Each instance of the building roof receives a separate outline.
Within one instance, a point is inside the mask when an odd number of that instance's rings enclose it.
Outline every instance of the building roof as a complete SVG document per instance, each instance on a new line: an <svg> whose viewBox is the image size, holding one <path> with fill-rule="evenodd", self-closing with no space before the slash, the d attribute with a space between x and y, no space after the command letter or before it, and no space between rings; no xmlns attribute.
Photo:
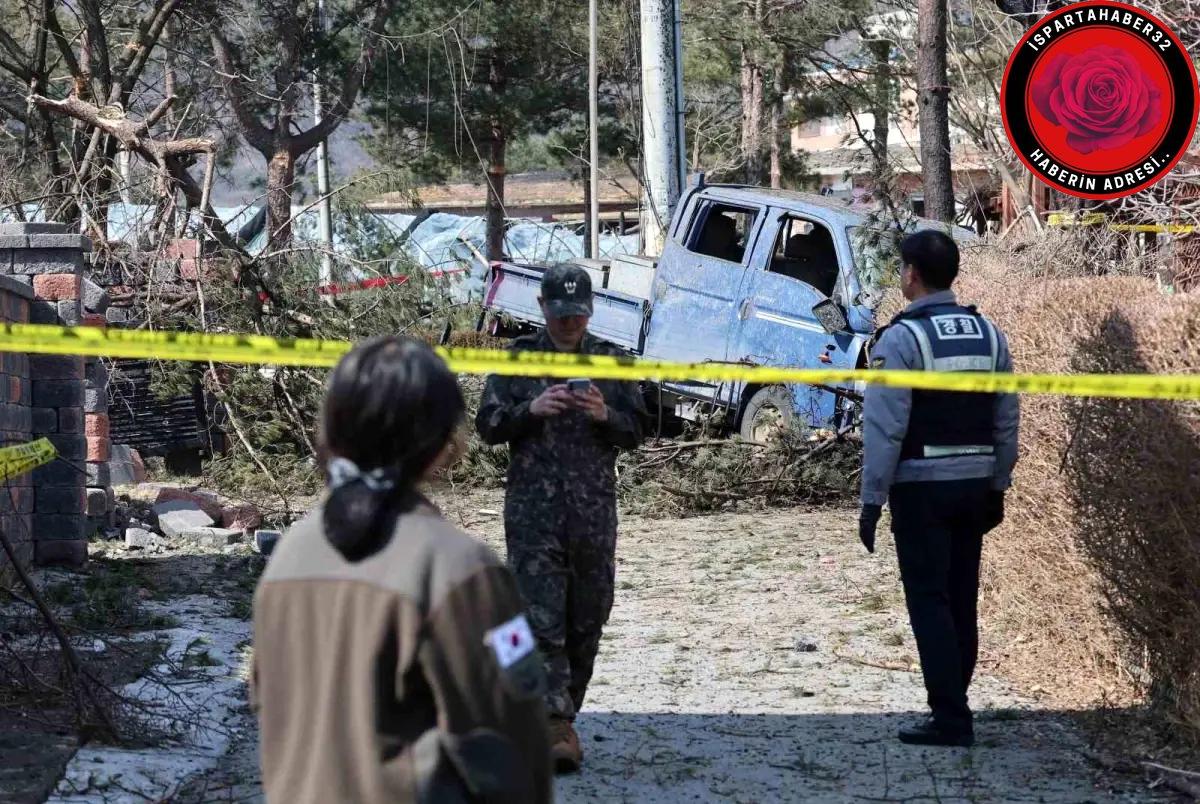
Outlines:
<svg viewBox="0 0 1200 804"><path fill-rule="evenodd" d="M539 207L550 208L563 208L584 204L582 182L572 179L564 172L538 172L508 175L505 179L504 196L505 206L517 208ZM488 186L484 183L458 183L421 186L414 191L418 203L414 204L413 193L387 193L367 203L369 208L395 211L421 209L483 209L486 205ZM599 203L605 206L621 206L636 207L639 202L640 186L636 178L629 174L602 174L600 180Z"/></svg>
<svg viewBox="0 0 1200 804"><path fill-rule="evenodd" d="M805 152L807 165L812 172L825 175L850 173L859 174L869 172L871 168L870 153L862 146ZM918 173L921 169L916 149L918 145L889 145L888 154L893 170L902 173ZM952 154L952 169L957 170L988 170L988 165L972 147L958 146Z"/></svg>

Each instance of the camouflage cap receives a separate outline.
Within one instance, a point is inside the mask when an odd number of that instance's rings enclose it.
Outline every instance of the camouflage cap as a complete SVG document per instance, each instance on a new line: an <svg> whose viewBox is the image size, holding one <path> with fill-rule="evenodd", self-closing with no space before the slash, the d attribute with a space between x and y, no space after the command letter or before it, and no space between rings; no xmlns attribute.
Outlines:
<svg viewBox="0 0 1200 804"><path fill-rule="evenodd" d="M543 275L541 285L541 295L547 309L548 314L556 318L562 318L570 316L591 316L593 311L591 278L582 267L568 263L558 263L546 269Z"/></svg>

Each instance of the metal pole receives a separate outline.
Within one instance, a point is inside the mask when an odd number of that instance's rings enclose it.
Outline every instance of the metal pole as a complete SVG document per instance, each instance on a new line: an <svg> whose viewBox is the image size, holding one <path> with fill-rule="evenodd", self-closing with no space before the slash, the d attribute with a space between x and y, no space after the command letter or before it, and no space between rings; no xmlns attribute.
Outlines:
<svg viewBox="0 0 1200 804"><path fill-rule="evenodd" d="M323 287L333 284L332 256L333 242L333 232L329 183L328 142L323 139L317 144L317 189L320 200L318 210L319 237L322 249L319 277L319 285ZM315 71L313 91L314 123L318 125L322 122L323 90L320 70ZM317 24L322 33L325 29L324 0L317 0ZM323 294L323 298L332 303L334 298L333 294Z"/></svg>
<svg viewBox="0 0 1200 804"><path fill-rule="evenodd" d="M598 0L589 0L589 158L590 184L589 233L588 256L592 258L600 258L599 239L599 194L598 145Z"/></svg>
<svg viewBox="0 0 1200 804"><path fill-rule="evenodd" d="M642 64L641 85L643 125L643 166L645 185L644 207L641 226L644 254L660 255L673 211L680 194L677 119L677 67L673 32L675 21L674 0L640 0Z"/></svg>

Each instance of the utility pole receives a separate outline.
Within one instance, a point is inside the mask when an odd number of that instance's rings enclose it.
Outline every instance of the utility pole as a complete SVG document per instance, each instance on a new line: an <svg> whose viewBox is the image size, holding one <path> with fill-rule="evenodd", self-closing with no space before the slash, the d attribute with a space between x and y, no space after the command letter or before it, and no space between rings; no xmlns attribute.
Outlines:
<svg viewBox="0 0 1200 804"><path fill-rule="evenodd" d="M589 178L590 188L588 218L588 232L587 257L600 258L599 239L598 126L598 0L589 0Z"/></svg>
<svg viewBox="0 0 1200 804"><path fill-rule="evenodd" d="M640 0L642 65L641 82L643 137L642 165L645 185L641 226L644 253L654 256L661 253L668 227L684 182L681 168L683 144L680 121L682 105L680 46L678 42L680 17L676 0Z"/></svg>
<svg viewBox="0 0 1200 804"><path fill-rule="evenodd" d="M321 261L318 286L325 287L333 285L332 255L333 245L333 232L329 183L328 143L326 138L317 144L317 190L319 198L318 211L319 238L321 245ZM318 125L322 122L323 93L321 71L317 69L314 75L313 93L314 123ZM325 31L324 0L317 0L317 24L321 32ZM323 294L323 298L332 303L335 297L333 293Z"/></svg>

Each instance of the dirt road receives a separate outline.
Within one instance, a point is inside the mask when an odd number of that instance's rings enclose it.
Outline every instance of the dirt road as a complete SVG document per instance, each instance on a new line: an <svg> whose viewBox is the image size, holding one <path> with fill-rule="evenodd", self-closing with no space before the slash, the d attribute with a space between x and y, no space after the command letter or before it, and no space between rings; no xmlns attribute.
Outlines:
<svg viewBox="0 0 1200 804"><path fill-rule="evenodd" d="M972 698L980 714L974 750L909 748L894 740L895 728L917 717L924 694L906 621L889 537L873 557L863 552L852 529L854 511L788 511L670 520L624 519L620 538L617 600L586 709L578 723L587 756L584 772L558 782L560 802L995 801L1064 802L1161 800L1136 781L1102 775L1085 757L1083 738L1067 717L1049 711L982 672ZM259 800L252 738L238 746L179 801ZM449 517L500 545L499 494L442 500Z"/></svg>

